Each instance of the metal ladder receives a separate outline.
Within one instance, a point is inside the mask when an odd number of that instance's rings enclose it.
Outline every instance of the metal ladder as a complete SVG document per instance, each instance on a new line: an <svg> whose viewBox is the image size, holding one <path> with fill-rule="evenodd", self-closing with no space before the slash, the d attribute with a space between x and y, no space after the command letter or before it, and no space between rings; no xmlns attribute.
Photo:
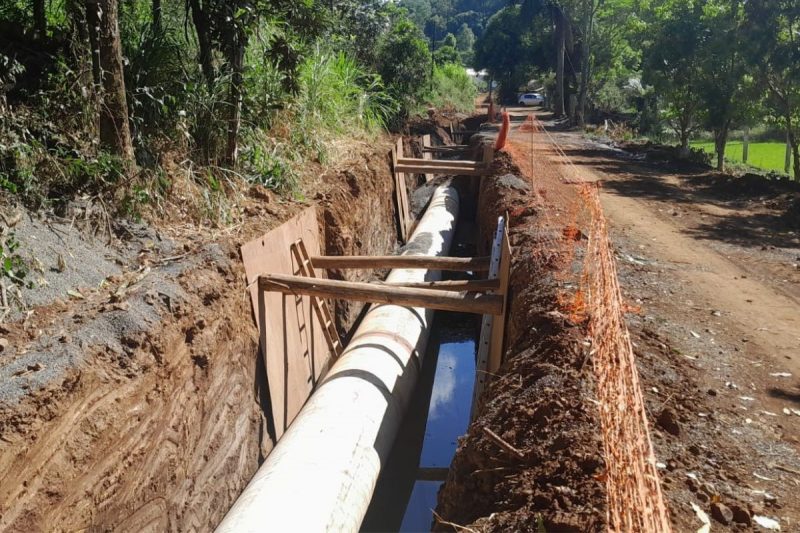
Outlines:
<svg viewBox="0 0 800 533"><path fill-rule="evenodd" d="M339 357L343 351L343 346L338 333L336 329L326 300L314 296L310 296L311 304L322 327L323 333L331 353L334 359ZM302 239L299 239L291 245L292 252L299 266L299 274L305 277L313 278L317 277L309 256L305 245Z"/></svg>

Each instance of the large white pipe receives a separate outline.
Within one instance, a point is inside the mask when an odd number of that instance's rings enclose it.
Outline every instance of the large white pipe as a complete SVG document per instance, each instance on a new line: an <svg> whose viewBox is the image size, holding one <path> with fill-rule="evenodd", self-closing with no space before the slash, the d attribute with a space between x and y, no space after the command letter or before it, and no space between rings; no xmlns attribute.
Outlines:
<svg viewBox="0 0 800 533"><path fill-rule="evenodd" d="M382 464L388 456L417 380L428 337L432 314L430 310L378 304L367 313L345 351L304 407L217 528L217 533L358 531L371 499ZM437 188L404 253L411 255L442 255L449 251L455 228L458 210L458 195L454 188L447 184ZM439 279L439 272L396 268L388 277L389 282L414 282Z"/></svg>

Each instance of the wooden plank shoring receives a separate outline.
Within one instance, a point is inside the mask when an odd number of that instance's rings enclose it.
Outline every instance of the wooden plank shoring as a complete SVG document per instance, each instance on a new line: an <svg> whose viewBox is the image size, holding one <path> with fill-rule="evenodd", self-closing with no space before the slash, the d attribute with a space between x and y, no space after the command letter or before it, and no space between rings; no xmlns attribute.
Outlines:
<svg viewBox="0 0 800 533"><path fill-rule="evenodd" d="M403 165L415 165L435 167L448 167L450 166L462 168L471 168L480 167L484 164L480 161L464 160L454 160L432 159L400 158L398 158L398 164Z"/></svg>
<svg viewBox="0 0 800 533"><path fill-rule="evenodd" d="M431 146L431 134L427 134L422 136L422 154L424 160L433 160L433 154L425 149ZM435 177L435 175L431 173L425 173L425 179L426 183L432 181Z"/></svg>
<svg viewBox="0 0 800 533"><path fill-rule="evenodd" d="M397 139L395 146L391 152L393 177L395 182L395 195L398 223L401 241L405 243L410 235L413 222L410 212L409 204L406 187L405 176L404 172L398 169L398 159L403 157L403 137Z"/></svg>
<svg viewBox="0 0 800 533"><path fill-rule="evenodd" d="M488 169L481 166L469 168L448 166L449 167L439 166L412 165L406 164L398 164L395 168L396 172L416 174L423 174L428 173L437 174L473 176L481 176L488 174Z"/></svg>
<svg viewBox="0 0 800 533"><path fill-rule="evenodd" d="M441 146L429 146L423 148L423 152L430 153L437 153L458 152L458 153L466 151L469 149L469 145L443 145Z"/></svg>
<svg viewBox="0 0 800 533"><path fill-rule="evenodd" d="M501 315L493 317L493 321L489 353L489 374L497 373L503 361L504 351L504 342L506 321L506 317L508 302L506 301ZM498 276L500 281L499 293L504 295L508 293L508 288L510 280L511 252L507 226L502 237L501 248L501 256ZM504 220L508 220L507 212Z"/></svg>
<svg viewBox="0 0 800 533"><path fill-rule="evenodd" d="M503 296L480 293L463 293L451 291L389 286L378 286L369 283L310 278L277 274L265 274L259 277L259 288L264 291L358 301L434 309L439 310L480 314L500 314L503 308Z"/></svg>
<svg viewBox="0 0 800 533"><path fill-rule="evenodd" d="M482 272L488 271L490 260L489 256L475 257L416 256L408 255L399 256L311 256L311 262L315 268L351 269L418 268L433 270Z"/></svg>
<svg viewBox="0 0 800 533"><path fill-rule="evenodd" d="M494 290L499 290L501 287L500 280L446 280L442 281L404 282L372 282L379 285L398 286L435 289L442 290L449 290L473 292L480 292Z"/></svg>

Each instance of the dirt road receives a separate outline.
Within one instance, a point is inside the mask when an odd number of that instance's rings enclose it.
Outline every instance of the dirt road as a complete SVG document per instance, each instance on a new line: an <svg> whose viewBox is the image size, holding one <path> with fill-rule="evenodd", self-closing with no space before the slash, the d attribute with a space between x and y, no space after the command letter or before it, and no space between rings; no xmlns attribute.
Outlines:
<svg viewBox="0 0 800 533"><path fill-rule="evenodd" d="M610 226L624 295L634 310L628 319L654 433L654 444L671 513L678 530L698 529L700 522L690 504L700 505L719 525L751 524L763 517L778 520L785 531L800 530L800 501L794 496L800 484L800 232L782 217L785 204L800 193L800 187L753 180L739 180L699 167L667 161L653 161L586 139L582 133L561 131L551 122L549 135L517 132L510 136L518 154L536 155L536 144L559 143L582 178L601 182L604 211ZM518 122L528 113L516 110Z"/></svg>

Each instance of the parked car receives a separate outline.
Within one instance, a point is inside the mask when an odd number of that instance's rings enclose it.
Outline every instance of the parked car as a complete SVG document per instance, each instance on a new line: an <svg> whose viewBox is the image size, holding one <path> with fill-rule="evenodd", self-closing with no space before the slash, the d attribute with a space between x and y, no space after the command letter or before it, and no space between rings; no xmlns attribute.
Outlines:
<svg viewBox="0 0 800 533"><path fill-rule="evenodd" d="M538 93L524 93L519 96L518 100L518 104L524 106L528 106L543 105L544 99L542 95Z"/></svg>

